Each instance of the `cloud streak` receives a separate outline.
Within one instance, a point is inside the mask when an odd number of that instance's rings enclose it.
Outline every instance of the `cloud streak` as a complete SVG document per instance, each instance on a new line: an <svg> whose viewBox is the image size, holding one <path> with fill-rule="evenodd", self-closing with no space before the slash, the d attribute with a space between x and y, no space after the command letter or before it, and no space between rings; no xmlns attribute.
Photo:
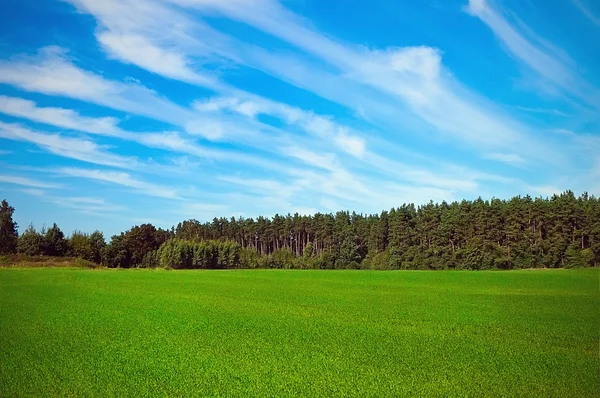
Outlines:
<svg viewBox="0 0 600 398"><path fill-rule="evenodd" d="M469 0L469 4L465 9L467 13L478 18L488 26L509 52L518 60L535 72L545 81L557 87L563 92L600 110L600 94L597 89L581 78L572 68L573 61L558 53L544 41L533 34L531 29L521 31L515 25L511 25L505 17L485 0ZM528 31L530 38L525 36Z"/></svg>
<svg viewBox="0 0 600 398"><path fill-rule="evenodd" d="M583 160L571 155L573 146L583 146L581 134L549 135L544 120L558 121L560 128L576 131L577 106L565 109L554 103L521 101L521 106L495 103L476 87L468 87L449 66L457 67L452 49L437 48L403 36L397 40L404 45L363 46L349 43L318 30L315 23L293 13L279 1L151 0L66 0L82 14L91 15L96 23L93 31L103 62L94 63L55 45L0 61L0 82L25 93L0 95L0 113L20 120L19 124L0 121L0 138L36 145L53 154L96 166L51 167L50 172L74 183L119 187L109 192L125 191L162 199L183 214L272 214L276 212L353 209L373 212L405 202L423 202L509 193L532 186L547 187L559 186L558 179L582 169ZM575 101L593 107L593 88L574 74L573 62L522 25L513 25L510 18L483 0L472 0L466 10L490 27L509 54L525 68ZM127 197L99 199L76 193L83 200L68 202L73 210L91 212ZM84 108L72 104L77 100L88 104ZM36 123L59 128L57 133ZM17 151L27 147L13 143ZM466 18L458 7L455 14Z"/></svg>
<svg viewBox="0 0 600 398"><path fill-rule="evenodd" d="M116 155L108 152L104 148L89 140L79 138L69 137L58 134L43 133L25 128L17 124L12 124L0 122L0 138L32 143L49 152L56 155L95 164L123 168L138 168L138 161L134 158Z"/></svg>
<svg viewBox="0 0 600 398"><path fill-rule="evenodd" d="M4 183L24 186L34 188L40 188L47 189L60 188L62 185L49 183L25 177L5 175L0 175L0 183Z"/></svg>
<svg viewBox="0 0 600 398"><path fill-rule="evenodd" d="M161 198L174 199L181 199L176 189L169 187L146 182L133 177L128 173L108 170L86 169L65 167L52 170L57 174L68 177L89 179L127 187L145 195L153 196Z"/></svg>
<svg viewBox="0 0 600 398"><path fill-rule="evenodd" d="M600 26L600 17L596 16L590 9L588 5L585 2L585 0L572 0L573 4L594 24L597 26Z"/></svg>

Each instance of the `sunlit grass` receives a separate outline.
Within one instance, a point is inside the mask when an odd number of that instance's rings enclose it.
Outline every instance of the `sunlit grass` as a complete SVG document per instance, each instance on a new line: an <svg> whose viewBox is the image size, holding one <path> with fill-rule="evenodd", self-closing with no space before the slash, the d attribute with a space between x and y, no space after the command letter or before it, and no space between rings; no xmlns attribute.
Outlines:
<svg viewBox="0 0 600 398"><path fill-rule="evenodd" d="M599 275L598 269L576 270L490 272L412 272L240 270L236 271L173 271L50 269L0 269L0 396L153 396L157 395L284 396L526 396L595 397L600 394L599 361L600 316Z"/></svg>

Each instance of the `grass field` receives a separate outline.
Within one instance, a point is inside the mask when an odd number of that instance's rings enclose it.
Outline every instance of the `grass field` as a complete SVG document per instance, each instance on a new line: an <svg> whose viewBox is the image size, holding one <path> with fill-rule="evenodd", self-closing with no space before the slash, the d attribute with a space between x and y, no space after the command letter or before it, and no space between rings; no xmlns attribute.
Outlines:
<svg viewBox="0 0 600 398"><path fill-rule="evenodd" d="M201 271L41 269L0 269L0 396L171 396L194 395L227 396L525 396L596 397L600 395L599 365L600 308L599 269L542 271L466 272L277 271L273 270Z"/></svg>

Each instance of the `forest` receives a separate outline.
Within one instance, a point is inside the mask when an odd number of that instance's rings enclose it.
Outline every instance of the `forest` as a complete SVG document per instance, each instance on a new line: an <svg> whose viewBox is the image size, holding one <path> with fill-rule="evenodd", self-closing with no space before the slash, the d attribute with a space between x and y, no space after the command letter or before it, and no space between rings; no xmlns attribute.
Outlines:
<svg viewBox="0 0 600 398"><path fill-rule="evenodd" d="M343 269L429 269L433 270L450 269L480 270L489 269L556 268L600 266L600 199L584 193L577 198L571 190L549 198L517 196L507 200L498 199L435 203L431 201L424 205L407 204L376 214L359 214L342 210L334 214L318 213L311 215L288 214L254 218L214 218L210 223L190 219L168 229L157 228L150 224L139 225L112 237L107 243L102 232L84 233L76 230L67 238L56 224L37 230L32 224L20 234L13 218L14 208L4 200L0 209L0 254L20 254L30 256L70 256L111 268L154 267L195 269L256 268Z"/></svg>

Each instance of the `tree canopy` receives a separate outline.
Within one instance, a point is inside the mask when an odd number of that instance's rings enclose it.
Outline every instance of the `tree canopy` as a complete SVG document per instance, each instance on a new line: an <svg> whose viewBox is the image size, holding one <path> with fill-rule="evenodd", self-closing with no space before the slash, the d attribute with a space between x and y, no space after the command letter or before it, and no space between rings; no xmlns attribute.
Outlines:
<svg viewBox="0 0 600 398"><path fill-rule="evenodd" d="M56 224L46 231L37 232L31 225L18 239L18 245L11 246L10 240L16 236L16 224L11 224L13 208L2 202L2 241L0 247L28 254L72 255L113 267L127 267L165 265L174 268L219 268L250 267L289 268L450 269L507 269L541 267L548 268L596 266L600 264L600 199L585 193L577 198L570 190L548 198L514 197L508 200L499 199L433 203L418 206L407 204L380 213L367 215L340 211L334 214L292 215L251 218L217 218L203 223L193 219L181 222L168 231L149 224L140 225L113 237L107 245L100 231L89 235L76 231L67 241ZM15 234L8 233L10 225L14 225Z"/></svg>
<svg viewBox="0 0 600 398"><path fill-rule="evenodd" d="M15 209L9 205L7 201L3 200L0 206L0 254L6 254L14 252L17 248L18 236L17 224L13 220L13 214Z"/></svg>

